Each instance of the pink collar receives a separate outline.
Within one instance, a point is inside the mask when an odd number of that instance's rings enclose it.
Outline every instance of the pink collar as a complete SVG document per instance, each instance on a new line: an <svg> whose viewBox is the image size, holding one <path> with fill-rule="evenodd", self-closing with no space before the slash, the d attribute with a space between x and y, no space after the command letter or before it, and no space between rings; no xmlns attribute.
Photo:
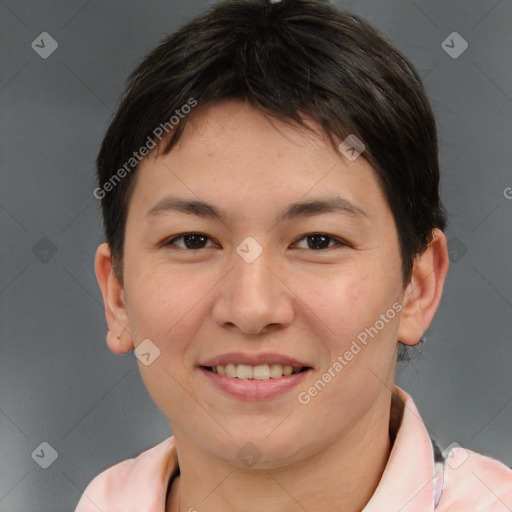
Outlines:
<svg viewBox="0 0 512 512"><path fill-rule="evenodd" d="M396 385L393 391L403 404L403 414L388 461L376 491L362 512L399 512L434 511L440 499L444 485L443 463L436 464L434 460L434 452L431 440L417 409L411 397Z"/></svg>

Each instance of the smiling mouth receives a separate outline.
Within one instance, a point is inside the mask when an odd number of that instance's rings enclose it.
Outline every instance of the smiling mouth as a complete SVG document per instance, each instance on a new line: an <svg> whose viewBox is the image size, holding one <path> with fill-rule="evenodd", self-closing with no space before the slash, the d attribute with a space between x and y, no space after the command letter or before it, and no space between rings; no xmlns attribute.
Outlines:
<svg viewBox="0 0 512 512"><path fill-rule="evenodd" d="M274 364L265 364L253 366L253 365L229 363L225 365L209 366L200 366L205 370L230 378L249 380L266 380L275 379L304 372L312 368L307 366L297 367L293 367L288 365Z"/></svg>

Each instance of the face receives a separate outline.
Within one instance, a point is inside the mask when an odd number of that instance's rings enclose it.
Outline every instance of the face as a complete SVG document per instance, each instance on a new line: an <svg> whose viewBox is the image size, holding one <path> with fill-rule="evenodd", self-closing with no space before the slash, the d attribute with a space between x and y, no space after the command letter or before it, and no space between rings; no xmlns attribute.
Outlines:
<svg viewBox="0 0 512 512"><path fill-rule="evenodd" d="M148 365L138 363L147 390L168 419L174 432L193 441L197 446L219 458L240 465L237 453L249 440L261 451L260 467L273 467L300 459L341 439L363 421L393 384L403 285L398 237L392 214L370 165L361 157L352 161L334 150L326 139L269 118L238 101L227 101L193 113L180 141L167 156L152 154L141 163L127 216L124 261L124 297L128 326L135 347L148 338L161 353ZM234 368L243 377L245 370L266 377L265 363L308 369L279 378L286 369L273 365L276 378L243 380L212 372L204 367L222 363L254 363ZM297 204L336 199L339 209L297 207ZM207 202L212 208L173 208L173 200Z"/></svg>

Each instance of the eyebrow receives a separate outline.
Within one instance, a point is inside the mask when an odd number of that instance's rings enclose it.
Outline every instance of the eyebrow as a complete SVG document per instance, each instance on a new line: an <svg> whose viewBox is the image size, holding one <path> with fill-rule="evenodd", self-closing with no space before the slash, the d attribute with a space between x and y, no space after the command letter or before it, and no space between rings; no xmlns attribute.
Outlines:
<svg viewBox="0 0 512 512"><path fill-rule="evenodd" d="M276 222L301 217L308 217L328 213L333 213L344 214L357 219L363 220L368 219L368 214L360 207L347 199L337 196L330 196L330 197L314 199L309 201L297 202L291 204L277 216ZM229 216L227 212L213 205L200 200L189 200L170 196L162 199L147 212L146 218L154 217L174 211L197 216L203 218L208 218L227 223Z"/></svg>

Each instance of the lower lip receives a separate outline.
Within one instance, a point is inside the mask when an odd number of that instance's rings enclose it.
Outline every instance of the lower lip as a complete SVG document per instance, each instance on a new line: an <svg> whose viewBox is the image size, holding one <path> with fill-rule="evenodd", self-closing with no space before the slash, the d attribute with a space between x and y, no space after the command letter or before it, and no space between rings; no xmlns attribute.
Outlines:
<svg viewBox="0 0 512 512"><path fill-rule="evenodd" d="M234 378L223 376L200 367L198 368L209 381L223 392L233 397L242 399L259 400L265 400L279 395L288 391L299 384L312 370L311 369L279 378L266 380L244 379Z"/></svg>

